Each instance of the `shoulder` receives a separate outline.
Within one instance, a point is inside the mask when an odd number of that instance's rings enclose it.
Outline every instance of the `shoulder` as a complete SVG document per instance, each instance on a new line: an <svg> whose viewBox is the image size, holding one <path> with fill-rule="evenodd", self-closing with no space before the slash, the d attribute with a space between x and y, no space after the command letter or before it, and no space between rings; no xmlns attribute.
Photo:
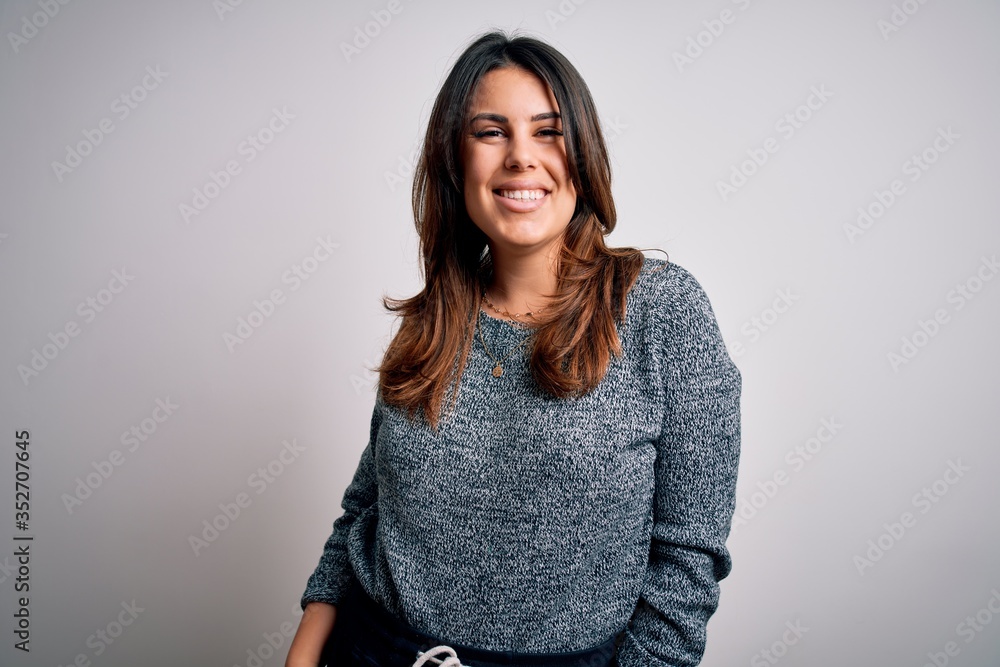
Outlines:
<svg viewBox="0 0 1000 667"><path fill-rule="evenodd" d="M708 298L702 286L690 271L675 262L658 258L646 257L629 298L644 321L651 319L661 322L679 317L688 318L695 316L714 318Z"/></svg>
<svg viewBox="0 0 1000 667"><path fill-rule="evenodd" d="M698 382L739 393L741 377L729 354L716 317L706 292L694 275L683 267L667 260L647 258L633 291L635 298L630 304L632 311L628 316L638 331L637 338L649 346L644 349L655 366L664 370L676 380L683 377L685 382L692 382L694 377L702 377Z"/></svg>

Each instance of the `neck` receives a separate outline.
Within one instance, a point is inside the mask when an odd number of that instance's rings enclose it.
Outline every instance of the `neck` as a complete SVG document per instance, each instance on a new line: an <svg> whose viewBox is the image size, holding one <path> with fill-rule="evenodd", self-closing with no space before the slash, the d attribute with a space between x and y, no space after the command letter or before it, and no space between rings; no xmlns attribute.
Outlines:
<svg viewBox="0 0 1000 667"><path fill-rule="evenodd" d="M491 246L493 265L493 279L488 289L492 303L511 312L523 312L536 311L545 307L549 301L549 297L555 293L557 282L554 257L547 253L533 253L529 255L517 256L501 253L495 253Z"/></svg>

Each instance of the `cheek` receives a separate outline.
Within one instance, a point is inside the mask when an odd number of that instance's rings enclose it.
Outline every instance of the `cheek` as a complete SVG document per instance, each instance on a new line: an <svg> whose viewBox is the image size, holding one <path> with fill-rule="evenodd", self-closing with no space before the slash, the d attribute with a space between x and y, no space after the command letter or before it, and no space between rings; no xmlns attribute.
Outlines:
<svg viewBox="0 0 1000 667"><path fill-rule="evenodd" d="M487 205L483 189L483 184L480 176L473 167L465 168L464 174L463 197L466 211L472 221L479 226Z"/></svg>
<svg viewBox="0 0 1000 667"><path fill-rule="evenodd" d="M466 155L465 168L465 180L467 188L480 189L485 186L489 179L489 170L486 157L482 152L471 151Z"/></svg>
<svg viewBox="0 0 1000 667"><path fill-rule="evenodd" d="M475 202L476 192L476 176L473 162L468 152L462 153L462 166L463 196L467 210Z"/></svg>
<svg viewBox="0 0 1000 667"><path fill-rule="evenodd" d="M560 175L560 180L562 183L563 187L568 194L572 194L575 198L576 194L576 189L571 176L568 170L564 168L563 172Z"/></svg>
<svg viewBox="0 0 1000 667"><path fill-rule="evenodd" d="M577 192L564 158L558 164L557 177L567 197L575 201L577 197Z"/></svg>
<svg viewBox="0 0 1000 667"><path fill-rule="evenodd" d="M563 149L559 149L550 162L552 175L558 179L568 191L574 189L569 172L567 157Z"/></svg>
<svg viewBox="0 0 1000 667"><path fill-rule="evenodd" d="M482 197L482 192L483 184L481 175L473 168L465 168L463 179L464 182L463 187L466 201L474 201Z"/></svg>

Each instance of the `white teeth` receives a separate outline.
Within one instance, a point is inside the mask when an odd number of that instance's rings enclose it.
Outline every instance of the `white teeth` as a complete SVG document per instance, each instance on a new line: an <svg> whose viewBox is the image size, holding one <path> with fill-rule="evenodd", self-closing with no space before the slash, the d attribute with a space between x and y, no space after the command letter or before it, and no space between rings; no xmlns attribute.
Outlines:
<svg viewBox="0 0 1000 667"><path fill-rule="evenodd" d="M509 190L501 190L500 193L502 197L518 200L533 200L540 199L545 196L545 191L541 190L521 190L517 191Z"/></svg>

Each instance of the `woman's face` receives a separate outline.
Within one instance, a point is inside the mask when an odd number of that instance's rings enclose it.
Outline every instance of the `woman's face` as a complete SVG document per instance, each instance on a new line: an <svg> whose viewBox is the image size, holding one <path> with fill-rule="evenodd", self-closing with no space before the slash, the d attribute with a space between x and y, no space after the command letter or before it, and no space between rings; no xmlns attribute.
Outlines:
<svg viewBox="0 0 1000 667"><path fill-rule="evenodd" d="M491 251L494 255L521 256L537 253L554 253L575 209L577 195L568 173L566 154L557 104L548 86L535 75L520 68L509 67L491 71L482 78L473 97L462 150L464 177L464 200L469 216L490 240Z"/></svg>

